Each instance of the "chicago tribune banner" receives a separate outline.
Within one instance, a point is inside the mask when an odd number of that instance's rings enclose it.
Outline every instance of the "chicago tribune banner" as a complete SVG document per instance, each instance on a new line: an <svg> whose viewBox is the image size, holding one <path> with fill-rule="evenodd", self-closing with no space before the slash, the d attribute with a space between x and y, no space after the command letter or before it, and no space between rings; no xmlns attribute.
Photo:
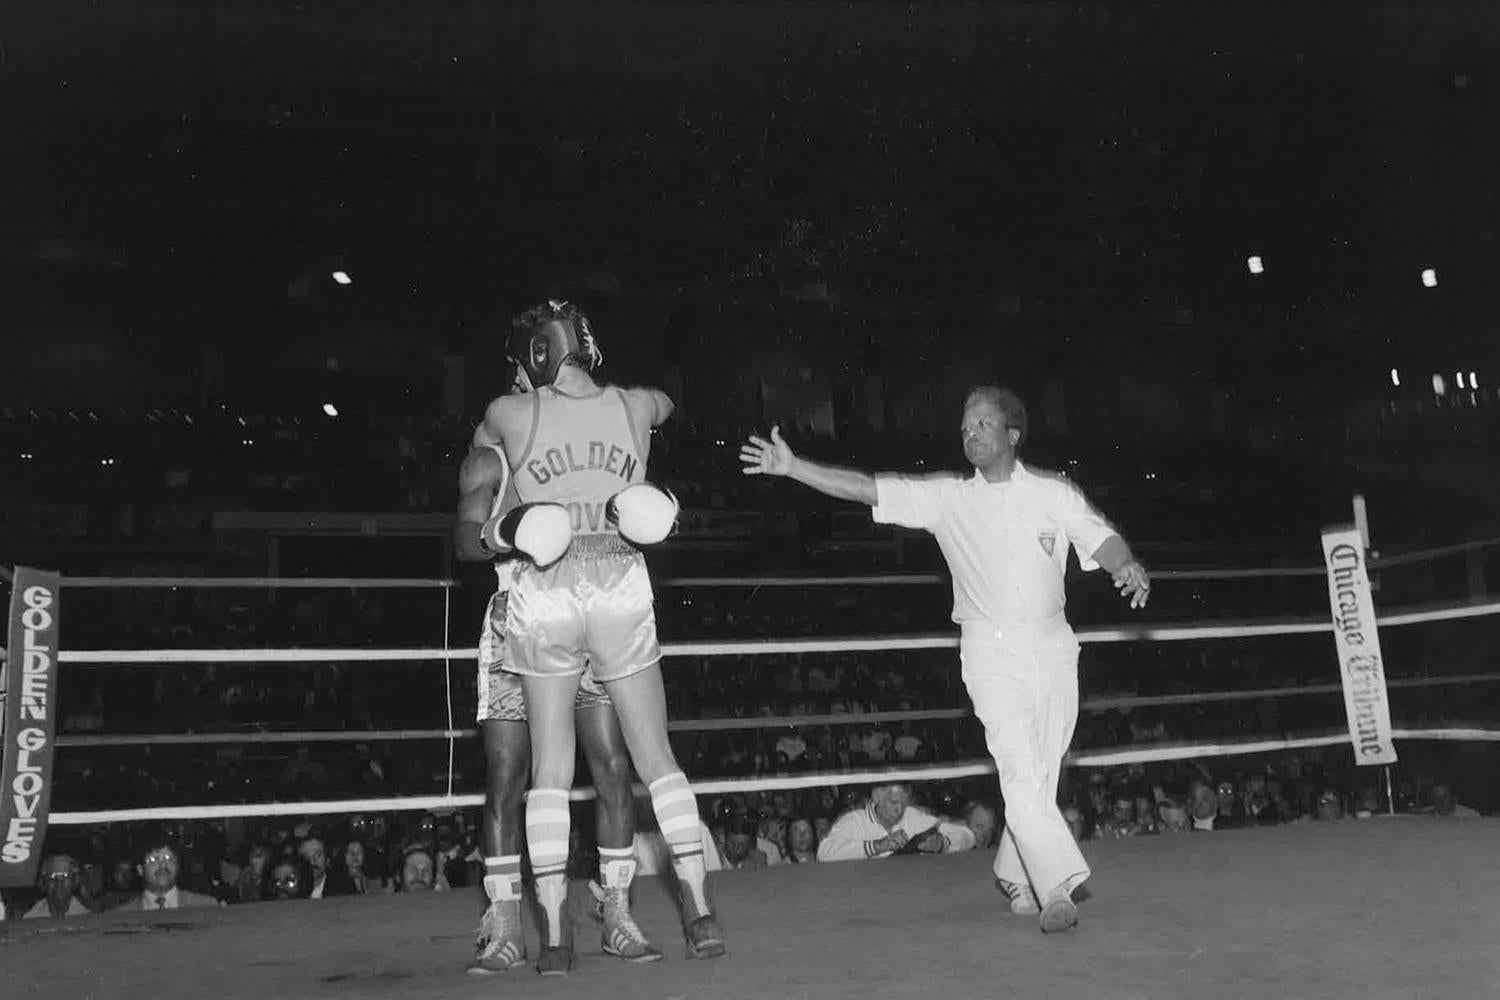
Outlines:
<svg viewBox="0 0 1500 1000"><path fill-rule="evenodd" d="M1346 712L1356 763L1362 765L1382 765L1396 762L1382 654L1378 638L1374 605L1362 538L1358 529L1341 527L1324 530L1322 539L1328 576L1335 642L1340 664Z"/></svg>
<svg viewBox="0 0 1500 1000"><path fill-rule="evenodd" d="M3 740L3 765L0 769L0 887L34 886L45 837L55 750L59 575L17 566L10 604L7 656L0 677L0 735Z"/></svg>

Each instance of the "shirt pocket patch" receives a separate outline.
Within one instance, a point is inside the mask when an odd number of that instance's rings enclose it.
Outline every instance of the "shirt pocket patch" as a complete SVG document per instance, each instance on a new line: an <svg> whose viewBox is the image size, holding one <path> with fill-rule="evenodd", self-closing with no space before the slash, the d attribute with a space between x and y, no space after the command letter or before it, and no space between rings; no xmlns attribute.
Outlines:
<svg viewBox="0 0 1500 1000"><path fill-rule="evenodd" d="M1054 555L1057 531L1049 529L1043 529L1038 531L1037 539L1042 549L1049 558Z"/></svg>

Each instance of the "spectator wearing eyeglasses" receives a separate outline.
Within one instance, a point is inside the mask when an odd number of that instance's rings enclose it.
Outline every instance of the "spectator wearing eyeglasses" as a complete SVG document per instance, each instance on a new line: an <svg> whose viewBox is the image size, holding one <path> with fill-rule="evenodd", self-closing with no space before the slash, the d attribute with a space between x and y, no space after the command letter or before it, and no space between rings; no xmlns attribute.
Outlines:
<svg viewBox="0 0 1500 1000"><path fill-rule="evenodd" d="M1219 782L1214 789L1217 807L1214 829L1231 829L1246 826L1246 820L1236 788L1232 781L1225 780Z"/></svg>
<svg viewBox="0 0 1500 1000"><path fill-rule="evenodd" d="M179 886L181 868L180 855L174 843L166 837L156 837L148 841L137 870L141 878L143 890L140 895L122 904L121 910L140 910L149 912L190 908L208 908L224 905L214 897L190 891Z"/></svg>
<svg viewBox="0 0 1500 1000"><path fill-rule="evenodd" d="M87 915L91 912L77 897L82 872L79 863L69 854L50 854L44 858L39 869L38 886L44 896L23 915L23 919L37 919L44 918L61 919Z"/></svg>
<svg viewBox="0 0 1500 1000"><path fill-rule="evenodd" d="M262 900L282 901L307 898L312 879L304 861L284 858L271 865L266 874L266 879L261 895Z"/></svg>

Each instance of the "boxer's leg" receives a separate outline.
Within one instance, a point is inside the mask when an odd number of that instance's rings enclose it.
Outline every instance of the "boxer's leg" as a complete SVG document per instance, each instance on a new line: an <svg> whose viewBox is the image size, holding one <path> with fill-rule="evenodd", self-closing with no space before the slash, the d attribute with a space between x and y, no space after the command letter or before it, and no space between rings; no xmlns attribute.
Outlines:
<svg viewBox="0 0 1500 1000"><path fill-rule="evenodd" d="M586 674L576 714L577 727L596 791L597 836L600 856L600 878L603 890L603 951L635 963L659 960L663 954L651 945L630 914L630 891L637 865L634 850L634 807L630 758L614 708L597 682Z"/></svg>
<svg viewBox="0 0 1500 1000"><path fill-rule="evenodd" d="M557 677L522 677L530 723L532 758L532 789L526 798L525 823L528 853L538 898L545 920L539 969L543 974L564 974L571 968L571 949L564 937L564 917L567 888L566 876L570 831L569 793L573 783L576 748L573 713L578 676Z"/></svg>
<svg viewBox="0 0 1500 1000"><path fill-rule="evenodd" d="M588 646L595 673L610 694L636 771L648 790L661 833L671 852L674 871L683 889L683 914L689 957L714 957L724 953L723 936L708 899L702 823L691 787L677 762L668 738L667 713L650 583L643 558L605 559L594 565L598 585L587 612Z"/></svg>
<svg viewBox="0 0 1500 1000"><path fill-rule="evenodd" d="M503 670L507 648L502 636L506 613L506 594L500 591L492 599L480 634L477 683L478 703L476 715L480 728L486 765L485 796L481 835L485 861L483 888L489 902L482 920L477 957L467 971L480 975L507 971L524 963L526 957L521 918L521 854L523 847L523 812L530 760L530 742L520 678Z"/></svg>
<svg viewBox="0 0 1500 1000"><path fill-rule="evenodd" d="M488 719L480 723L486 763L485 801L481 832L485 869L483 887L490 904L484 917L480 954L468 971L477 974L506 971L524 963L526 956L521 920L521 853L523 848L524 803L530 757L529 731L525 722Z"/></svg>
<svg viewBox="0 0 1500 1000"><path fill-rule="evenodd" d="M538 898L546 923L537 970L545 975L564 975L572 968L572 950L563 933L567 886L566 873L570 829L569 794L573 784L576 749L574 722L575 699L586 663L582 647L584 633L582 612L572 590L577 567L566 561L541 572L533 568L519 573L510 593L506 631L511 669L521 675L530 729L532 758L531 775L532 790L527 797L525 821L528 853Z"/></svg>

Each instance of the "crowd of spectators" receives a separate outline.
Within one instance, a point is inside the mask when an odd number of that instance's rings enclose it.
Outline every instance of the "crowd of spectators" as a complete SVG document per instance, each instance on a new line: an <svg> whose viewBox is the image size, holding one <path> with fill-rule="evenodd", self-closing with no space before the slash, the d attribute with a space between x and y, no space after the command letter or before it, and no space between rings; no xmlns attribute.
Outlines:
<svg viewBox="0 0 1500 1000"><path fill-rule="evenodd" d="M109 911L130 912L363 895L460 890L477 891L484 873L476 810L456 810L444 813L317 816L286 820L212 820L52 828L35 890L4 893L7 919L74 917ZM1066 773L1058 799L1078 841L1221 831L1256 826L1363 821L1393 815L1478 816L1481 812L1459 798L1446 774L1452 762L1434 754L1408 755L1388 798L1375 769L1357 769L1345 753L1315 750L1244 756L1226 760L1185 760L1103 768L1073 768ZM993 849L1005 816L991 779L976 778L908 784L849 785L725 794L701 799L709 868L719 870L839 861L902 853L910 832L915 853ZM589 804L575 805L570 874L580 880L597 880L598 863ZM637 851L644 874L664 874L670 867L646 797L637 798ZM891 831L889 837L854 839L840 831L841 820L856 828Z"/></svg>

